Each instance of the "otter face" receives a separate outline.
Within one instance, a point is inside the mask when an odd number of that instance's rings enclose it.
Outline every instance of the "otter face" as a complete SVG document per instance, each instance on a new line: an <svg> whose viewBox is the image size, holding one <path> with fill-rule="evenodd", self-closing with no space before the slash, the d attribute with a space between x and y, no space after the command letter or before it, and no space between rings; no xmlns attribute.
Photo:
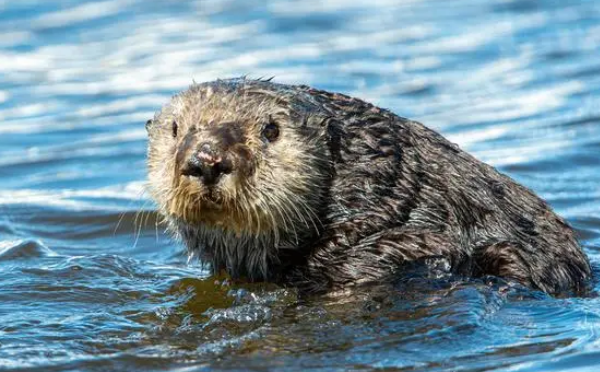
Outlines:
<svg viewBox="0 0 600 372"><path fill-rule="evenodd" d="M330 167L328 147L321 142L326 141L325 128L308 125L304 115L293 109L294 104L247 84L223 87L215 83L194 86L176 96L147 125L149 136L148 164L149 168L149 190L165 217L179 227L183 222L189 227L227 230L235 234L299 234L298 226L313 230L317 224L317 212Z"/></svg>

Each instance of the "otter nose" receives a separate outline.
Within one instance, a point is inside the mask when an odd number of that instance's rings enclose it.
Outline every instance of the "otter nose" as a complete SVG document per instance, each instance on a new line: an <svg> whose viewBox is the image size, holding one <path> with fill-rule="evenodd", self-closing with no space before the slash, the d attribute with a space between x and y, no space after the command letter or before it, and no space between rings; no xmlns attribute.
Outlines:
<svg viewBox="0 0 600 372"><path fill-rule="evenodd" d="M198 151L191 155L187 163L182 171L182 175L186 175L201 178L203 182L207 185L215 184L223 174L231 173L231 169L230 162L223 158L223 156L217 153L212 145L208 143L204 143L199 146Z"/></svg>

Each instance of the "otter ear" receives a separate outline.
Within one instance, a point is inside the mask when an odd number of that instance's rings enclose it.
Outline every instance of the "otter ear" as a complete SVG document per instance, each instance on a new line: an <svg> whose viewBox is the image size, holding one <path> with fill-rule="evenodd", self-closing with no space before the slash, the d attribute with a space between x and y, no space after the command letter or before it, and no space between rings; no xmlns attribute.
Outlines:
<svg viewBox="0 0 600 372"><path fill-rule="evenodd" d="M314 114L306 117L305 119L304 126L320 131L326 135L329 141L339 142L341 135L341 127L340 122L333 117L334 116L319 114Z"/></svg>
<svg viewBox="0 0 600 372"><path fill-rule="evenodd" d="M329 117L326 121L326 126L327 136L330 142L339 145L341 142L343 131L342 123L333 117Z"/></svg>
<svg viewBox="0 0 600 372"><path fill-rule="evenodd" d="M342 162L342 157L341 152L342 150L343 126L341 122L334 117L329 115L316 114L308 116L305 121L305 126L311 128L316 129L324 135L327 141L333 162Z"/></svg>
<svg viewBox="0 0 600 372"><path fill-rule="evenodd" d="M151 131L150 130L154 122L154 120L152 119L150 119L146 122L145 127L147 131Z"/></svg>
<svg viewBox="0 0 600 372"><path fill-rule="evenodd" d="M328 119L327 124L327 133L329 149L332 157L333 162L338 163L343 163L344 161L342 153L345 146L343 142L344 135L344 131L343 126L341 122L332 117Z"/></svg>
<svg viewBox="0 0 600 372"><path fill-rule="evenodd" d="M319 114L310 114L305 117L304 124L304 126L307 127L314 129L319 129L328 127L327 126L327 122L329 121L330 117L330 116Z"/></svg>

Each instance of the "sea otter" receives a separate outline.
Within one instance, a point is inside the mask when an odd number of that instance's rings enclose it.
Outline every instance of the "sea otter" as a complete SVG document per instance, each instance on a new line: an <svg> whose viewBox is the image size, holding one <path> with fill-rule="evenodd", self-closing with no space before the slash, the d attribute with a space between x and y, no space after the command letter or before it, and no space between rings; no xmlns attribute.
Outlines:
<svg viewBox="0 0 600 372"><path fill-rule="evenodd" d="M431 257L446 258L452 272L475 277L498 276L552 294L582 290L591 276L590 265L568 224L531 191L468 154L431 129L356 98L303 86L285 85L262 80L230 79L191 85L189 89L173 97L146 125L149 135L148 160L149 190L170 230L216 272L224 271L232 277L255 281L270 281L312 292L334 291L362 283L382 281L401 274L406 265Z"/></svg>

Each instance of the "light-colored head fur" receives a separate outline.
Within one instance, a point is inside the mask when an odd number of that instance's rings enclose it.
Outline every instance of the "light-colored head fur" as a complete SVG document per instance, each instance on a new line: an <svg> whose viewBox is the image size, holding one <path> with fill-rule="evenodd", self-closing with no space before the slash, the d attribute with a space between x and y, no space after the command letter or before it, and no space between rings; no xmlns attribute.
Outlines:
<svg viewBox="0 0 600 372"><path fill-rule="evenodd" d="M191 250L199 249L202 257L234 275L238 274L257 279L268 276L268 263L274 259L277 249L296 249L302 236L318 233L319 223L317 211L328 176L329 155L323 143L325 129L307 125L308 110L294 101L294 93L263 88L259 81L236 80L194 85L184 92L177 95L148 123L149 141L148 159L149 191L172 231L182 239ZM190 145L190 141L221 141L220 132L235 124L242 139L230 144L226 151L233 164L233 171L222 176L216 184L209 188L196 177L181 175L178 154L184 146L193 149L195 144ZM263 129L271 121L279 127L279 137L272 142L266 141L262 134ZM191 130L195 135L184 145L183 141Z"/></svg>

